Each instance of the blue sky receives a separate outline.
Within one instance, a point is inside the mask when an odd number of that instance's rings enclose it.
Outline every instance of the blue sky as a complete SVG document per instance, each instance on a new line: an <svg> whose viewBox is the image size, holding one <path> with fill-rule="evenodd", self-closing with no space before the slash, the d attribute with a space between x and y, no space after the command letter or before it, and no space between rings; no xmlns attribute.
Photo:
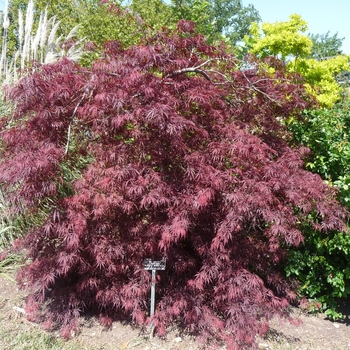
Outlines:
<svg viewBox="0 0 350 350"><path fill-rule="evenodd" d="M287 21L289 16L294 13L301 15L303 19L307 21L309 26L308 33L319 34L324 34L330 31L330 34L333 35L338 32L338 38L345 38L342 49L345 54L350 54L350 0L243 0L244 5L252 4L258 10L263 22Z"/></svg>

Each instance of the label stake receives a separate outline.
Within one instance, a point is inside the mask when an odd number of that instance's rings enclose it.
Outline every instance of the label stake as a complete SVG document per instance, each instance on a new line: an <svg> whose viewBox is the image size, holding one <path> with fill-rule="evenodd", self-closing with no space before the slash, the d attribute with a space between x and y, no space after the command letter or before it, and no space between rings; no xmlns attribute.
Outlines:
<svg viewBox="0 0 350 350"><path fill-rule="evenodd" d="M151 270L152 272L151 285L151 297L150 316L151 320L150 327L150 338L154 337L153 336L154 330L154 326L153 322L155 310L155 294L156 274L156 270L165 270L166 265L166 261L167 260L163 259L160 261L153 261L150 259L145 259L144 262L144 270Z"/></svg>

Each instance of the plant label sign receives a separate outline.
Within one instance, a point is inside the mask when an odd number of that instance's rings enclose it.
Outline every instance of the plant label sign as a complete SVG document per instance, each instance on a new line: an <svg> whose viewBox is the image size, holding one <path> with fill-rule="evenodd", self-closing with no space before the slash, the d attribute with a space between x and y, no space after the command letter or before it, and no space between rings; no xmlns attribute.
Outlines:
<svg viewBox="0 0 350 350"><path fill-rule="evenodd" d="M163 259L159 261L153 261L150 259L145 259L143 264L144 270L165 270L166 266L166 261L167 260Z"/></svg>
<svg viewBox="0 0 350 350"><path fill-rule="evenodd" d="M144 270L151 270L152 272L151 287L151 298L150 315L151 319L150 328L150 336L152 339L153 335L154 327L153 323L153 319L155 311L155 296L156 274L156 270L165 270L166 266L166 260L164 257L162 260L158 261L153 261L150 259L145 259L143 265Z"/></svg>

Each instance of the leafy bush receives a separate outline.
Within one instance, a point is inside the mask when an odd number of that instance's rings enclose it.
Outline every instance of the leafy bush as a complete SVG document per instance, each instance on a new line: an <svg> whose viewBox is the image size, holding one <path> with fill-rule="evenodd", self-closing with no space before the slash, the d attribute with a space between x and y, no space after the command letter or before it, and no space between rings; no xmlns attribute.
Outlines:
<svg viewBox="0 0 350 350"><path fill-rule="evenodd" d="M335 77L339 76L342 72L348 72L350 68L349 61L350 63L350 56L339 55L334 57L319 61L320 60L303 58L289 64L290 69L298 72L305 78L307 90L316 97L318 101L322 106L330 108L337 102L341 100L344 89L337 81Z"/></svg>
<svg viewBox="0 0 350 350"><path fill-rule="evenodd" d="M307 169L316 173L320 174L322 178L330 184L338 187L340 200L350 209L350 144L349 140L350 130L350 100L346 100L341 103L336 104L333 108L326 108L305 111L303 115L303 121L292 119L289 126L297 143L306 145L312 150L306 164Z"/></svg>
<svg viewBox="0 0 350 350"><path fill-rule="evenodd" d="M279 264L285 259L287 246L298 246L303 239L300 224L313 214L313 229L341 230L346 212L335 202L333 189L322 182L321 178L303 169L304 149L289 148L284 120L311 106L312 100L301 85L294 82L278 60L274 61L276 73L267 75L257 67L260 62L252 62L249 69L240 68L240 63L221 48L208 46L203 37L195 34L193 23L180 20L176 32L167 31L125 51L116 41L107 43L104 55L89 69L65 59L57 63L44 66L9 89L9 97L16 102L16 109L11 118L2 118L0 178L10 204L23 203L27 212L34 213L47 201L51 209L43 225L36 225L22 242L30 260L17 277L32 290L26 308L32 320L41 319L40 307L49 298L44 320L46 329L60 325L64 337L77 330L79 314L87 311L99 314L101 322L107 326L116 318L129 318L140 326L148 323L150 273L142 269L144 258L167 259L167 269L157 275L157 306L154 323L159 334L164 334L169 323L179 322L204 340L227 342L229 350L254 346L256 333L266 333L268 320L275 314L288 315L288 302L294 302L295 296L280 271ZM87 159L81 164L80 177L72 176L77 159Z"/></svg>
<svg viewBox="0 0 350 350"><path fill-rule="evenodd" d="M335 231L327 234L307 228L305 232L305 242L298 250L291 250L286 269L288 276L296 277L302 283L300 292L311 300L315 300L322 303L322 309L332 318L342 317L337 310L337 299L350 295L350 234ZM310 110L304 112L304 122L291 120L290 127L297 142L310 147L311 154L306 163L306 167L310 170L321 175L326 182L339 189L338 198L346 206L350 209L350 145L349 141L350 125L350 101L346 100L329 109ZM308 305L312 308L312 304Z"/></svg>
<svg viewBox="0 0 350 350"><path fill-rule="evenodd" d="M324 311L329 318L334 319L342 318L342 314L338 311L338 299L350 296L350 236L347 234L336 232L324 234L310 230L305 235L305 243L298 249L290 250L286 272L287 276L297 278L301 284L299 292L301 297L306 297L308 301L301 299L300 305L310 312L315 312Z"/></svg>

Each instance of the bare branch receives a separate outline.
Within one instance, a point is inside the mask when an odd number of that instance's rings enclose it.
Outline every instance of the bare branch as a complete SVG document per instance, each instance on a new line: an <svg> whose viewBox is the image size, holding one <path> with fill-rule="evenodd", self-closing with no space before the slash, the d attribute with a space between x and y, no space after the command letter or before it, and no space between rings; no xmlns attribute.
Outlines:
<svg viewBox="0 0 350 350"><path fill-rule="evenodd" d="M279 102L273 99L267 94L259 89L254 85L254 82L250 81L248 77L245 75L244 71L241 71L242 74L249 84L255 91L260 93L269 99L270 101L279 105Z"/></svg>
<svg viewBox="0 0 350 350"><path fill-rule="evenodd" d="M227 82L231 83L232 81L229 80L226 75L222 74L222 73L215 70L207 70L207 72L209 72L217 74L224 78L226 81ZM219 84L218 82L217 84Z"/></svg>
<svg viewBox="0 0 350 350"><path fill-rule="evenodd" d="M202 69L200 69L200 68L213 61L222 60L218 58L214 58L216 59L209 59L195 67L189 67L178 70L171 73L166 76L165 78L171 77L177 75L187 73L196 73L200 74L205 77L208 81L212 81L208 74L205 72L209 72L210 70L205 71Z"/></svg>
<svg viewBox="0 0 350 350"><path fill-rule="evenodd" d="M67 137L67 141L65 149L65 155L67 155L70 141L71 131L71 126L75 115L78 108L82 102L85 97L87 92L85 91L81 98L75 107L71 117L70 122L68 128Z"/></svg>
<svg viewBox="0 0 350 350"><path fill-rule="evenodd" d="M178 70L172 73L167 75L166 78L169 77L186 73L196 73L200 74L205 77L208 81L212 81L211 80L207 73L203 70L199 69L196 67L192 67L190 68L186 68Z"/></svg>

